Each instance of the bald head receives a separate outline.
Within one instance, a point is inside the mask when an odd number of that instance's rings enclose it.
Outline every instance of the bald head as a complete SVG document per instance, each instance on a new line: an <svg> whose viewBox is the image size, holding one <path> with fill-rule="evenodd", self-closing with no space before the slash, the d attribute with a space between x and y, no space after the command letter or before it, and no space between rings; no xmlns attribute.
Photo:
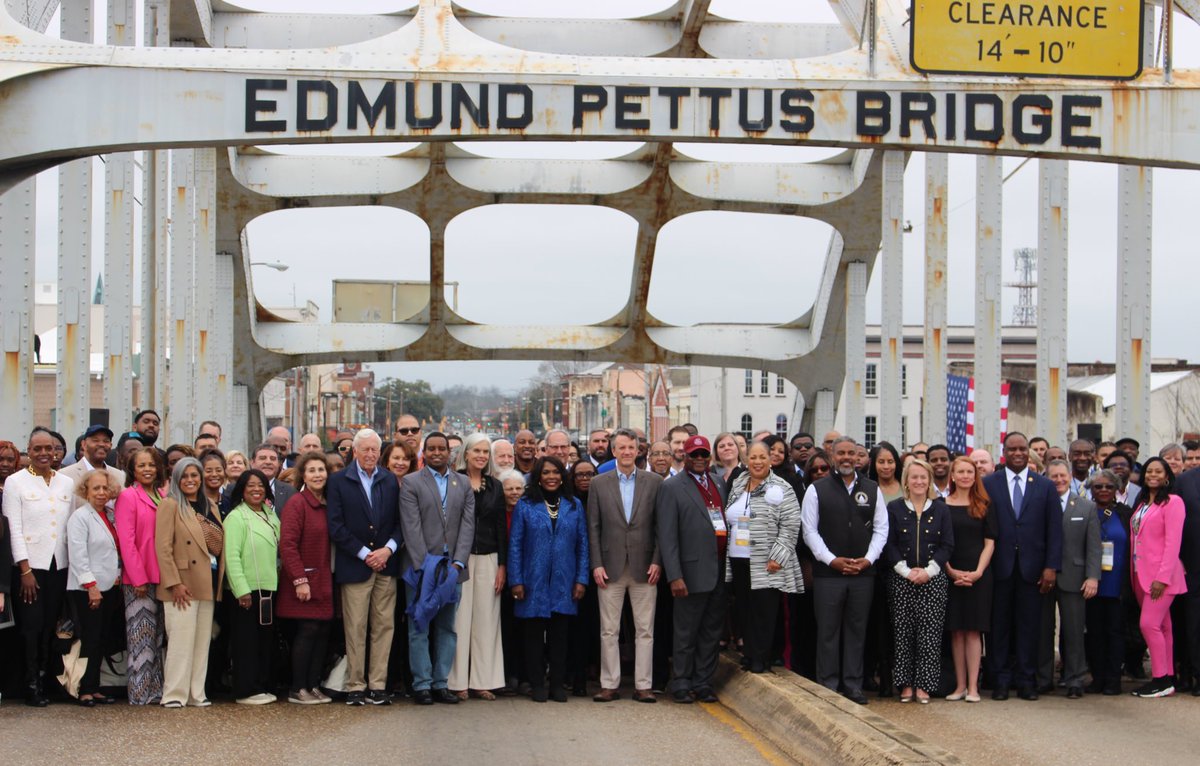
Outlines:
<svg viewBox="0 0 1200 766"><path fill-rule="evenodd" d="M975 465L980 478L989 475L995 471L995 466L994 461L989 451L985 449L980 448L970 451L969 458Z"/></svg>
<svg viewBox="0 0 1200 766"><path fill-rule="evenodd" d="M314 433L306 433L301 438L298 447L299 454L304 454L312 452L319 453L323 453L324 449L320 437Z"/></svg>
<svg viewBox="0 0 1200 766"><path fill-rule="evenodd" d="M274 448L281 456L285 456L291 452L291 437L288 429L280 426L269 429L265 442Z"/></svg>

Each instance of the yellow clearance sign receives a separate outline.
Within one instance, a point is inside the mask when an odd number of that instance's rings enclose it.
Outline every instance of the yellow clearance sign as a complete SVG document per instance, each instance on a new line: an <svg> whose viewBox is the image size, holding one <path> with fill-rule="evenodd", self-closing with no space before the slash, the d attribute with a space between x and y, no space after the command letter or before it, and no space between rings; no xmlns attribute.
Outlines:
<svg viewBox="0 0 1200 766"><path fill-rule="evenodd" d="M911 26L911 63L915 69L925 73L1133 79L1141 74L1143 17L1141 0L913 0Z"/></svg>

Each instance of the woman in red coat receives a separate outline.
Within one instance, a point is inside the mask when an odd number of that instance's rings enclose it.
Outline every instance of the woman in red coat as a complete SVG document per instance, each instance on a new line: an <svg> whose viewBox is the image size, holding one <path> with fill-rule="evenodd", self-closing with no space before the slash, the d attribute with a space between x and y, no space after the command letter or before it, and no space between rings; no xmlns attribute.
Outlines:
<svg viewBox="0 0 1200 766"><path fill-rule="evenodd" d="M292 646L292 681L288 701L299 704L323 704L332 700L319 689L333 613L333 595L330 547L324 493L328 477L328 465L322 453L306 453L299 458L295 472L295 486L299 490L284 506L281 516L281 533L279 549L283 572L278 593L278 615L297 621L297 631Z"/></svg>

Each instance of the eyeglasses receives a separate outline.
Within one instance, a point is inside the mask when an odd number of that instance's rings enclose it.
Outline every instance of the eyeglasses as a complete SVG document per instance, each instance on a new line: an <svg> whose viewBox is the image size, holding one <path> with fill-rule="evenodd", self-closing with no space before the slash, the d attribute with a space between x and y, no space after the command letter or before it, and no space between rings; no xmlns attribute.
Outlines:
<svg viewBox="0 0 1200 766"><path fill-rule="evenodd" d="M687 454L689 458L702 458L706 459L710 457L711 453L705 450L696 450Z"/></svg>
<svg viewBox="0 0 1200 766"><path fill-rule="evenodd" d="M402 435L414 435L420 432L420 427L405 427L403 428L397 428L395 433Z"/></svg>
<svg viewBox="0 0 1200 766"><path fill-rule="evenodd" d="M1105 490L1115 490L1115 486L1111 484L1093 484L1091 487L1092 491Z"/></svg>
<svg viewBox="0 0 1200 766"><path fill-rule="evenodd" d="M660 450L655 450L648 453L649 456L671 456L672 453L670 451Z"/></svg>
<svg viewBox="0 0 1200 766"><path fill-rule="evenodd" d="M796 443L791 445L792 450L801 450L812 449L815 445L815 443L809 442L807 443Z"/></svg>

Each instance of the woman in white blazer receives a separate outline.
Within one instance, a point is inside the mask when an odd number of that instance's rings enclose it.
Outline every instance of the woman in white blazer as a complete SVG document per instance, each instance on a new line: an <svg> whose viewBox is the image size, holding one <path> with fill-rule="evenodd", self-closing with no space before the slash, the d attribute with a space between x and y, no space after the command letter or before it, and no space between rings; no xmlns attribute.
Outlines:
<svg viewBox="0 0 1200 766"><path fill-rule="evenodd" d="M14 587L15 616L24 642L27 674L26 705L44 708L48 703L43 686L50 656L50 647L66 590L68 559L66 528L74 482L52 469L58 443L45 428L38 428L31 434L27 449L30 459L29 466L10 475L4 484L3 512L8 521L12 555L20 587Z"/></svg>
<svg viewBox="0 0 1200 766"><path fill-rule="evenodd" d="M67 532L70 559L67 588L76 622L77 633L81 642L80 657L87 662L79 687L78 704L87 707L112 703L113 699L100 693L99 676L104 654L104 638L113 622L123 617L123 599L119 588L120 562L113 511L105 507L121 490L119 483L103 469L85 472L76 486L75 494L84 501L68 521Z"/></svg>

